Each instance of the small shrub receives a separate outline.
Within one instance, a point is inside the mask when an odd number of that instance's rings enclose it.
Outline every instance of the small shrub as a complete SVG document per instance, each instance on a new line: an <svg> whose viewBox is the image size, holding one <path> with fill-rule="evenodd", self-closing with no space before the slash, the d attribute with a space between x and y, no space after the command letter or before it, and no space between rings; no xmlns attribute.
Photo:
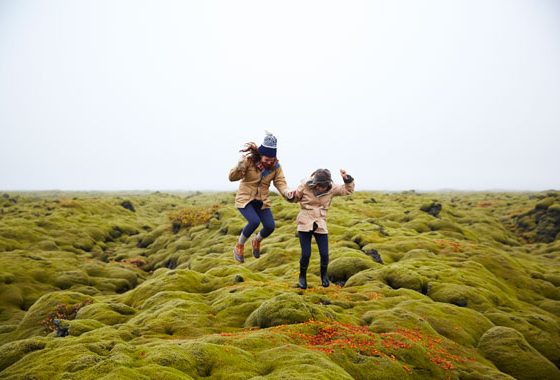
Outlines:
<svg viewBox="0 0 560 380"><path fill-rule="evenodd" d="M47 332L51 332L57 330L57 320L71 320L75 319L78 311L83 307L88 305L93 302L90 300L86 300L76 304L71 305L65 304L58 304L52 312L48 313L46 318L41 322Z"/></svg>
<svg viewBox="0 0 560 380"><path fill-rule="evenodd" d="M215 214L219 206L215 205L214 206L208 207L194 206L186 207L180 210L169 213L169 218L172 223L172 229L175 234L183 227L190 227L203 224L208 223Z"/></svg>

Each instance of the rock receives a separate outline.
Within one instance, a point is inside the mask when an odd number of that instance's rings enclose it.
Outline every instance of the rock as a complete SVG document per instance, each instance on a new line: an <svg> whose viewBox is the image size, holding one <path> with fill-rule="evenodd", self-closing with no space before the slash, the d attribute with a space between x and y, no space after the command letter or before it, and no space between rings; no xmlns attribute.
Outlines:
<svg viewBox="0 0 560 380"><path fill-rule="evenodd" d="M432 203L421 206L420 210L425 212L435 217L439 217L439 213L440 213L442 209L442 205L440 203L436 202L432 202Z"/></svg>
<svg viewBox="0 0 560 380"><path fill-rule="evenodd" d="M243 277L244 276L242 276L238 274L234 276L234 280L232 280L236 283L240 283L245 281Z"/></svg>
<svg viewBox="0 0 560 380"><path fill-rule="evenodd" d="M381 256L377 250L373 249L370 249L366 251L365 254L369 256L376 262L382 264L384 264L384 262Z"/></svg>
<svg viewBox="0 0 560 380"><path fill-rule="evenodd" d="M548 198L546 200L536 204L535 208L514 218L514 222L519 233L529 242L533 243L537 242L550 243L555 241L560 231L560 204L547 202Z"/></svg>
<svg viewBox="0 0 560 380"><path fill-rule="evenodd" d="M68 326L63 323L64 322L59 319L54 319L53 322L56 328L55 332L55 336L58 337L64 337L68 335L69 334L69 330Z"/></svg>
<svg viewBox="0 0 560 380"><path fill-rule="evenodd" d="M131 202L127 200L126 200L121 203L121 205L122 207L129 210L133 212L135 212L135 208Z"/></svg>

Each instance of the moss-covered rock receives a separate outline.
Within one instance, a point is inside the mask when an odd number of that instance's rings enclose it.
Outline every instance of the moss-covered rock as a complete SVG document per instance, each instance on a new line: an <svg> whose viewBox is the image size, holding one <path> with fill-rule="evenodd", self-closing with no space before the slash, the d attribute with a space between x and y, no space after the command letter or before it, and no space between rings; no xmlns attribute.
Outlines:
<svg viewBox="0 0 560 380"><path fill-rule="evenodd" d="M317 307L306 303L301 296L293 293L287 293L275 297L270 300L264 302L254 311L250 314L245 323L245 327L258 327L265 328L279 325L300 323L308 321L312 319L320 320L328 318L329 314L324 312Z"/></svg>
<svg viewBox="0 0 560 380"><path fill-rule="evenodd" d="M332 261L329 265L328 270L328 274L329 278L333 283L338 284L338 283L343 284L353 275L362 271L375 267L376 265L372 260L367 258L351 257L342 257Z"/></svg>
<svg viewBox="0 0 560 380"><path fill-rule="evenodd" d="M262 256L257 260L249 254L244 265L234 262L230 252L246 222L233 205L234 193L145 193L141 194L65 193L11 194L0 203L0 339L1 378L129 379L170 378L315 378L513 379L509 365L530 356L522 370L548 377L557 375L542 370L560 366L560 356L558 239L547 242L534 240L539 233L552 234L560 193L551 191L540 193L381 193L361 192L335 200L329 213L330 275L332 280L346 281L344 286L319 287L319 254L312 254L308 273L309 289L297 289L300 249L293 219L299 210L276 195L271 205L277 222L275 232L262 243ZM182 210L216 210L207 222L173 230L169 215ZM508 339L482 337L496 326L514 328L526 341L515 335L510 345ZM437 217L421 210L422 205L444 204ZM134 205L135 213L120 206L126 200ZM373 253L384 256L381 263ZM58 320L60 332L52 326Z"/></svg>
<svg viewBox="0 0 560 380"><path fill-rule="evenodd" d="M501 326L490 328L481 338L478 347L479 351L487 358L493 362L500 370L511 375L517 379L553 379L560 378L560 370L549 361L531 346L528 344L523 335L514 329Z"/></svg>
<svg viewBox="0 0 560 380"><path fill-rule="evenodd" d="M77 314L77 319L94 320L106 325L113 325L126 322L135 312L135 310L123 304L97 302L80 309Z"/></svg>
<svg viewBox="0 0 560 380"><path fill-rule="evenodd" d="M0 372L11 365L19 360L28 354L35 351L44 349L46 347L47 343L46 339L42 338L30 338L28 339L24 339L4 344L5 345L0 346Z"/></svg>

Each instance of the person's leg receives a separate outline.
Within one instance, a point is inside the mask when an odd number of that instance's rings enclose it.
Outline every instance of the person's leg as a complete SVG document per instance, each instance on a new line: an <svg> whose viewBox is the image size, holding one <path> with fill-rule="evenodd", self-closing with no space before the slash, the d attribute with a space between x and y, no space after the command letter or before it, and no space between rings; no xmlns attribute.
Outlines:
<svg viewBox="0 0 560 380"><path fill-rule="evenodd" d="M300 271L298 283L298 287L303 289L307 289L306 272L309 264L311 253L311 242L312 232L302 232L298 232L301 249L300 267Z"/></svg>
<svg viewBox="0 0 560 380"><path fill-rule="evenodd" d="M260 219L253 202L250 202L245 208L237 208L247 221L247 223L242 230L237 243L234 248L234 259L240 262L244 262L244 246L247 239L258 227L260 223Z"/></svg>
<svg viewBox="0 0 560 380"><path fill-rule="evenodd" d="M320 269L322 285L324 287L329 287L328 272L329 257L328 238L328 234L319 234L315 233L314 235L318 246L320 257Z"/></svg>
<svg viewBox="0 0 560 380"><path fill-rule="evenodd" d="M262 209L257 210L258 215L262 224L262 228L257 235L261 240L269 236L274 231L275 227L275 221L272 212L270 208Z"/></svg>
<svg viewBox="0 0 560 380"><path fill-rule="evenodd" d="M258 210L259 206L263 202L256 201L252 201L244 208L240 208L238 209L247 221L247 223L244 227L240 236L240 243L243 238L245 239L241 243L245 243L247 239L258 227L261 221Z"/></svg>
<svg viewBox="0 0 560 380"><path fill-rule="evenodd" d="M274 218L272 212L270 208L264 209L257 209L256 211L259 217L263 227L262 228L253 240L252 243L253 256L256 258L260 258L260 244L262 240L270 235L274 231L275 227L275 223Z"/></svg>

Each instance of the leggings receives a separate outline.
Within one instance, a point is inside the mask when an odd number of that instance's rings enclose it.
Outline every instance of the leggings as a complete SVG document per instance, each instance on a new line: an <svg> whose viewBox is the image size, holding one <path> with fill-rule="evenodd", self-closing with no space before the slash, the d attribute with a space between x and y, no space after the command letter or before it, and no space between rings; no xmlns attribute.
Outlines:
<svg viewBox="0 0 560 380"><path fill-rule="evenodd" d="M311 240L312 236L314 236L319 250L321 266L326 266L329 262L328 235L329 234L321 234L315 233L311 231L307 232L303 232L299 231L298 234L301 248L301 252L300 265L305 268L307 268L309 264L311 253Z"/></svg>
<svg viewBox="0 0 560 380"><path fill-rule="evenodd" d="M263 202L258 200L252 200L246 207L238 209L248 222L242 231L243 235L247 238L256 230L261 222L262 222L263 227L260 232L261 237L264 238L268 237L275 229L275 222L270 208L261 209Z"/></svg>

